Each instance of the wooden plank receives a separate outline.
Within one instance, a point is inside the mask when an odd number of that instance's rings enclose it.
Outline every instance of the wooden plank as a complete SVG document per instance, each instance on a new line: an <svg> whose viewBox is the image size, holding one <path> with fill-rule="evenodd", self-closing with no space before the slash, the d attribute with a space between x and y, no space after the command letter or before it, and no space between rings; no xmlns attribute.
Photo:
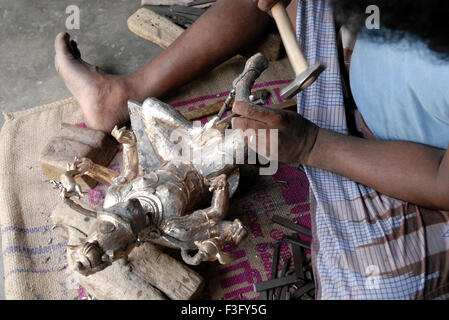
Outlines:
<svg viewBox="0 0 449 320"><path fill-rule="evenodd" d="M41 152L39 162L43 174L49 179L59 181L60 177L67 169L67 164L71 163L75 157L81 158L86 157L90 159L96 164L107 167L112 160L116 153L118 145L109 134L96 130L89 129L70 124L63 123L60 131L56 133L56 136L52 137ZM76 181L83 190L94 188L98 182L86 176L76 178Z"/></svg>
<svg viewBox="0 0 449 320"><path fill-rule="evenodd" d="M130 30L139 36L156 44L165 49L173 43L184 31L184 29L162 16L147 8L141 8L129 17L127 22Z"/></svg>
<svg viewBox="0 0 449 320"><path fill-rule="evenodd" d="M129 262L132 267L132 272L141 279L145 280L166 294L170 299L177 300L195 299L199 297L202 292L204 285L204 281L203 277L172 257L164 253L150 243L146 243L134 249L129 258Z"/></svg>

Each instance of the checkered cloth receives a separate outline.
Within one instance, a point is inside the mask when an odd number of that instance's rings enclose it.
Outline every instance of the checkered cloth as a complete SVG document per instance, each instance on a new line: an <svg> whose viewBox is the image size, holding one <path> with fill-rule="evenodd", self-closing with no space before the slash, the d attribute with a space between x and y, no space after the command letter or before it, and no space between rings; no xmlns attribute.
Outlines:
<svg viewBox="0 0 449 320"><path fill-rule="evenodd" d="M306 167L306 173L309 179L312 192L311 196L316 199L316 210L312 217L313 240L312 247L312 256L315 274L318 299L436 299L449 298L449 213L426 209L382 195L371 189L341 176L321 169ZM297 16L297 35L310 64L320 61L327 64L327 69L313 85L298 95L298 112L305 117L323 128L347 134L347 128L336 40L336 31L331 8L325 0L301 0L299 4Z"/></svg>

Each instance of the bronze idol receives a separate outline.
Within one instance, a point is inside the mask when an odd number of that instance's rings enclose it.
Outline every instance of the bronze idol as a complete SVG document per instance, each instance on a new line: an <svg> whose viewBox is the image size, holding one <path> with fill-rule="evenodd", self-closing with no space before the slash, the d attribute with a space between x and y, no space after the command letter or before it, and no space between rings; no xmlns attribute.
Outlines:
<svg viewBox="0 0 449 320"><path fill-rule="evenodd" d="M172 107L154 98L147 98L142 105L129 101L130 118L139 117L142 125L139 131L137 122L132 122L133 130L114 128L111 134L123 147L123 167L120 174L110 169L97 165L87 158L75 158L60 179L61 195L66 203L75 210L85 215L96 217L96 221L83 244L69 248L69 258L79 273L89 275L102 270L117 260L127 256L137 246L143 242L149 241L180 249L183 259L187 264L196 265L204 261L218 261L223 264L231 262L233 257L222 250L227 243L239 244L248 233L238 218L232 221L224 220L228 212L230 197L238 185L239 173L237 164L223 161L229 153L233 158L236 147L242 147L242 143L232 139L222 140L228 125L214 117L204 128L195 126ZM73 199L82 195L80 188L75 181L75 176L86 175L109 186L101 210L93 211L85 208ZM233 83L236 100L248 100L251 88L255 80L269 64L260 53L248 60L244 71ZM159 163L156 168L147 165L151 148ZM173 132L177 133L178 139L173 139ZM141 139L148 143L147 149ZM189 149L179 147L188 145ZM188 252L197 251L192 255Z"/></svg>

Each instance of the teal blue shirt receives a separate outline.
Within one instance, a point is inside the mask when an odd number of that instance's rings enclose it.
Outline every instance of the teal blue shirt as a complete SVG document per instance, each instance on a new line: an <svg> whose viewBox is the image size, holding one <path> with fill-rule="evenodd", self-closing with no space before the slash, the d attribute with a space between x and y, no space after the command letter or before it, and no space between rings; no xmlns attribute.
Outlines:
<svg viewBox="0 0 449 320"><path fill-rule="evenodd" d="M357 106L367 125L377 138L381 140L398 140L416 142L444 149L448 148L449 140L449 62L439 58L420 41L409 41L405 39L395 43L381 43L362 37L357 40L351 60L350 75L351 89Z"/></svg>

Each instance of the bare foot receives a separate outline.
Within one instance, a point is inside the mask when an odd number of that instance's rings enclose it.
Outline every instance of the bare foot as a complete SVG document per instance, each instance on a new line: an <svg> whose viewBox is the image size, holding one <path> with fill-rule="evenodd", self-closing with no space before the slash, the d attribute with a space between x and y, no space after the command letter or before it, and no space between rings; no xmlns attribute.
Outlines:
<svg viewBox="0 0 449 320"><path fill-rule="evenodd" d="M66 86L78 101L81 106L85 120L90 128L109 132L113 129L115 125L123 125L129 118L127 107L127 101L131 96L130 91L123 77L103 73L98 68L83 61L75 41L71 40L70 35L65 32L58 34L55 40L55 67L65 82Z"/></svg>

